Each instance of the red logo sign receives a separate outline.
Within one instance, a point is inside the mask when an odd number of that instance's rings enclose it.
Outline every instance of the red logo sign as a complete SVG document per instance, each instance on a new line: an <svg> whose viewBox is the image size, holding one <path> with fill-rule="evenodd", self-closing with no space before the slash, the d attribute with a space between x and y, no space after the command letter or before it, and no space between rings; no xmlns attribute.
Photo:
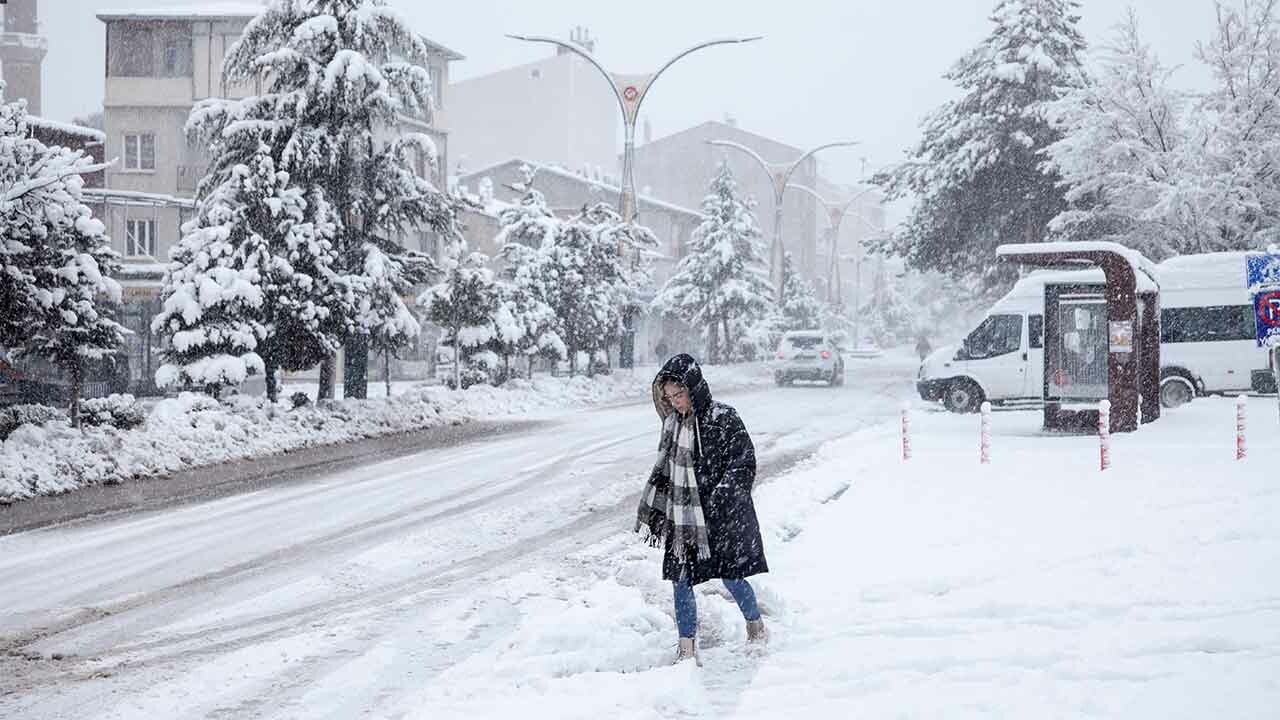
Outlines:
<svg viewBox="0 0 1280 720"><path fill-rule="evenodd" d="M630 102L635 102L635 101L639 95L639 91L637 87L633 85L629 85L623 89L622 95L625 101Z"/></svg>
<svg viewBox="0 0 1280 720"><path fill-rule="evenodd" d="M1280 326L1280 291L1261 292L1257 297L1257 315L1261 323L1267 326Z"/></svg>

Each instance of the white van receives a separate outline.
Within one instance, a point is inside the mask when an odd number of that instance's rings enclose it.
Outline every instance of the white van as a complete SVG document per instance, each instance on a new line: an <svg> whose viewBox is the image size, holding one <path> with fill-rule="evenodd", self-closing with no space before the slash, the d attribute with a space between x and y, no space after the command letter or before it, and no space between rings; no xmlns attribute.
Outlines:
<svg viewBox="0 0 1280 720"><path fill-rule="evenodd" d="M1252 307L1245 283L1245 252L1177 256L1157 265L1161 311L1161 405L1175 408L1199 395L1253 390L1274 391L1265 350L1256 345ZM1044 284L1102 284L1105 277L1099 268L1075 271L1035 271L1018 281L1010 292L990 308L983 322L971 331L960 346L944 346L925 358L918 371L917 390L926 401L940 400L954 412L973 412L985 399L994 403L1043 400Z"/></svg>

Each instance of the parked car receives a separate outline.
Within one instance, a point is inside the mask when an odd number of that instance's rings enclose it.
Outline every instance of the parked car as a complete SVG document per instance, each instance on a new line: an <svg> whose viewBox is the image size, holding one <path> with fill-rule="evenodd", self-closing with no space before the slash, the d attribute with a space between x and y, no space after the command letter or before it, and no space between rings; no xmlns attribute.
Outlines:
<svg viewBox="0 0 1280 720"><path fill-rule="evenodd" d="M844 361L837 345L829 336L820 331L791 331L782 336L777 352L774 374L776 383L780 386L798 380L822 381L834 386L843 385L845 377Z"/></svg>

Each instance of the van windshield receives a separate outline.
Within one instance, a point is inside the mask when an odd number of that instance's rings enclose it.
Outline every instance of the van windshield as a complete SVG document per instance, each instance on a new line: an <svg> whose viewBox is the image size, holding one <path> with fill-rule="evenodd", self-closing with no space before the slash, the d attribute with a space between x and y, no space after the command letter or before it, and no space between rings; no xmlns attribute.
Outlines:
<svg viewBox="0 0 1280 720"><path fill-rule="evenodd" d="M976 328L971 332L964 342L963 349L968 359L986 359L1014 352L1020 349L1022 333L1022 315L990 315Z"/></svg>

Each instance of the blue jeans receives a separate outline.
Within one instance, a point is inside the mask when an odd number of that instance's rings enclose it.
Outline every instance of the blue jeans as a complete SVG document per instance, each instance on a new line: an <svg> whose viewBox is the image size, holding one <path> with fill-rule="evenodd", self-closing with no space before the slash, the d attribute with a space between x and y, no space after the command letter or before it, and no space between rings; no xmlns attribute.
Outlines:
<svg viewBox="0 0 1280 720"><path fill-rule="evenodd" d="M679 637L692 638L696 635L697 623L696 596L683 570L678 580L673 581L674 603ZM753 587L744 579L723 579L723 583L733 597L747 621L757 621L761 617Z"/></svg>

